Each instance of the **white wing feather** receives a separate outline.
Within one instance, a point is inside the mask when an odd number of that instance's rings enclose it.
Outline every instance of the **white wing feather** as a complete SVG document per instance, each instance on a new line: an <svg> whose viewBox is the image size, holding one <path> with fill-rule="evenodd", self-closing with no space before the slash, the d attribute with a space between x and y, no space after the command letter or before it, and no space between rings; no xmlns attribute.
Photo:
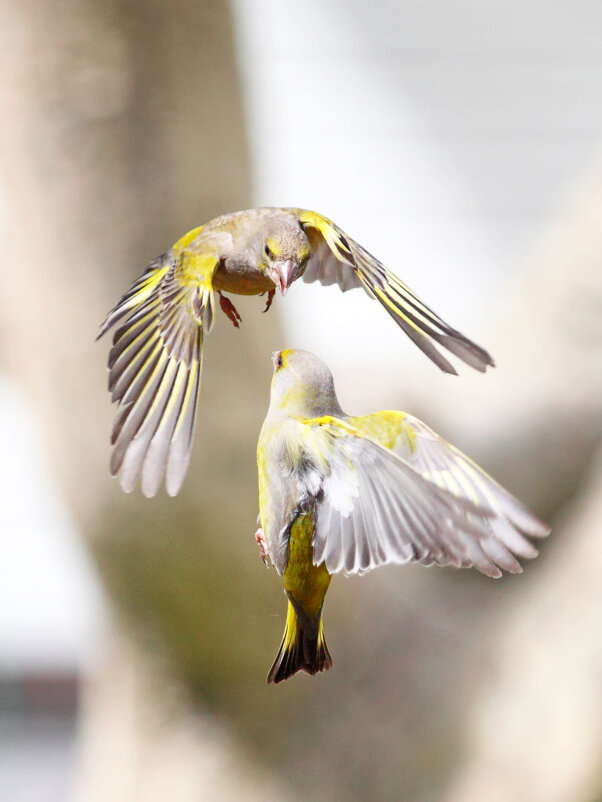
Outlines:
<svg viewBox="0 0 602 802"><path fill-rule="evenodd" d="M328 453L327 470L322 472L319 494L315 492L316 466L299 477L299 494L315 498L314 564L324 562L330 573L360 574L389 563L403 564L412 561L428 564L474 567L488 576L499 577L502 569L517 573L522 569L512 553L522 557L533 557L537 552L517 529L518 522L532 535L547 534L547 529L533 518L516 500L500 488L504 506L491 504L490 494L473 492L468 486L443 480L428 455L416 458L422 470L341 421L320 419L305 423L315 429L307 443L320 442L320 453ZM311 490L306 478L310 472L312 477ZM508 509L513 513L511 519L506 516Z"/></svg>
<svg viewBox="0 0 602 802"><path fill-rule="evenodd" d="M328 469L322 473L319 493L315 494L314 563L325 562L329 572L364 573L385 564L417 561L427 564L474 566L487 575L500 576L500 570L479 544L488 514L467 498L457 497L420 476L414 469L391 452L344 424L331 420L327 422L310 421L305 424L314 427L314 437L308 438L307 443L320 443L320 452L328 454ZM307 462L311 467L299 476L299 495L308 497L312 495L307 479L311 474L311 484L315 486L315 474L310 445Z"/></svg>

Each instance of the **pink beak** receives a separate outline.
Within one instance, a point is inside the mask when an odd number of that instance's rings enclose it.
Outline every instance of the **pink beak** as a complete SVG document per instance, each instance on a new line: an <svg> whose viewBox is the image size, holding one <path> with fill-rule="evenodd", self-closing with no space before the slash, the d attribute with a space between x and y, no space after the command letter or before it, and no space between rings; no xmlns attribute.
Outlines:
<svg viewBox="0 0 602 802"><path fill-rule="evenodd" d="M284 262L276 264L272 271L272 279L275 285L279 287L283 297L294 279L294 275L295 269L292 260L288 260Z"/></svg>

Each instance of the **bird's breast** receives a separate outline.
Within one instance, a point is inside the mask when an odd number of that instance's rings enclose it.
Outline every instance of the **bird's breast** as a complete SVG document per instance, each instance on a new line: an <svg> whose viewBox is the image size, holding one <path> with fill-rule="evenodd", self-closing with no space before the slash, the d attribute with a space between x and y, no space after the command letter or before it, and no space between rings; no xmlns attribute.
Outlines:
<svg viewBox="0 0 602 802"><path fill-rule="evenodd" d="M230 257L222 261L214 276L213 285L215 289L235 294L248 295L260 294L275 288L273 281L263 274L258 268L239 258Z"/></svg>

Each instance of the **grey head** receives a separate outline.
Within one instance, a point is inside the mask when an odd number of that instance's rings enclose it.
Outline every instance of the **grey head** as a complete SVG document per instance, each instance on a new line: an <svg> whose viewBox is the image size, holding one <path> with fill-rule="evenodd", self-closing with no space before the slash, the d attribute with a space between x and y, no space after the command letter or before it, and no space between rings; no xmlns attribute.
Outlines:
<svg viewBox="0 0 602 802"><path fill-rule="evenodd" d="M267 211L260 236L255 240L255 254L258 264L258 268L268 276L274 283L275 287L280 289L283 296L291 284L302 275L310 255L310 246L306 235L295 217L282 211L276 209Z"/></svg>
<svg viewBox="0 0 602 802"><path fill-rule="evenodd" d="M271 394L269 415L281 415L293 417L311 418L329 415L345 417L337 398L331 371L323 361L310 352L293 349L287 349L272 353L274 368L271 389Z"/></svg>

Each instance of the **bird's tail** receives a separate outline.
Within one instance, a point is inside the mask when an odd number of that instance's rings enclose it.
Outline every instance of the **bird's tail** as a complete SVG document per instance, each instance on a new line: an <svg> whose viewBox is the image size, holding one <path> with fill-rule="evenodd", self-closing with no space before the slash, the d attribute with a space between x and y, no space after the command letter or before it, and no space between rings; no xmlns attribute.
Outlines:
<svg viewBox="0 0 602 802"><path fill-rule="evenodd" d="M333 663L325 642L321 610L314 622L302 622L292 602L289 599L285 629L278 654L269 672L267 679L267 683L278 683L288 678L301 670L313 675L321 671L329 669Z"/></svg>

